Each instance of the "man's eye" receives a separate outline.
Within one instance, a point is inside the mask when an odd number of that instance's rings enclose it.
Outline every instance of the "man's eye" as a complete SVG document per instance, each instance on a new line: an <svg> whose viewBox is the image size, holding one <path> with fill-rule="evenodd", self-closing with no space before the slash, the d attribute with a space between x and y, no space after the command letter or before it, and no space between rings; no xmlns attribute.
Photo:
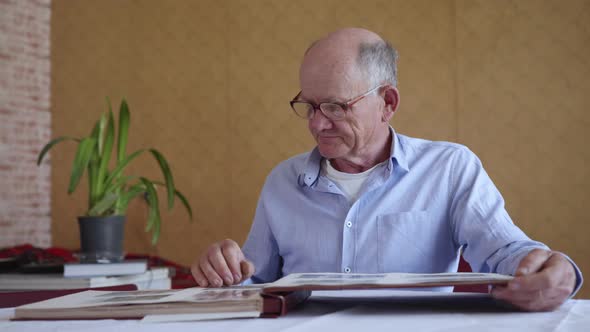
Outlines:
<svg viewBox="0 0 590 332"><path fill-rule="evenodd" d="M338 113L343 110L342 109L339 105L335 104L327 103L323 104L322 105L323 110L330 113Z"/></svg>

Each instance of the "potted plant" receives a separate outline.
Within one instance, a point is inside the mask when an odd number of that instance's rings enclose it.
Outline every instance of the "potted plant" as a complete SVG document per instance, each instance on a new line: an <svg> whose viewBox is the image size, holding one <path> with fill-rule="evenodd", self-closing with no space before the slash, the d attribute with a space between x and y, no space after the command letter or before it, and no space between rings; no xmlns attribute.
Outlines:
<svg viewBox="0 0 590 332"><path fill-rule="evenodd" d="M156 244L160 236L161 220L157 187L162 186L166 188L168 210L172 208L176 197L182 202L192 221L192 210L185 196L176 189L168 162L160 152L153 148L140 149L129 154L126 153L126 148L130 123L130 114L127 102L123 99L120 106L117 137L115 141L115 121L110 102L107 98L108 112L102 113L88 137L77 138L62 136L54 139L45 145L39 154L37 164L40 165L47 152L58 143L65 141L73 141L79 144L74 158L68 190L69 195L74 192L85 172L88 179L88 208L84 216L78 217L81 248L80 259L84 261L107 262L123 260L123 241L125 214L130 201L138 197L144 197L149 209L146 232L152 231L152 244ZM144 152L150 153L155 159L163 174L164 182L154 181L144 177L123 174L126 167L136 158ZM117 154L111 163L112 153Z"/></svg>

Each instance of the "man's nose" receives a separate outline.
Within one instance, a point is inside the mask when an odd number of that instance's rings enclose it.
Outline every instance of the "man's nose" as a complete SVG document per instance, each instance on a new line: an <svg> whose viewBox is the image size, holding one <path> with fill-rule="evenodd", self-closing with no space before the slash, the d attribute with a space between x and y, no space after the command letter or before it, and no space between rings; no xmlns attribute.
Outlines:
<svg viewBox="0 0 590 332"><path fill-rule="evenodd" d="M331 120L324 115L322 111L318 108L315 108L312 116L309 120L309 127L314 129L317 131L319 131L331 128L333 124Z"/></svg>

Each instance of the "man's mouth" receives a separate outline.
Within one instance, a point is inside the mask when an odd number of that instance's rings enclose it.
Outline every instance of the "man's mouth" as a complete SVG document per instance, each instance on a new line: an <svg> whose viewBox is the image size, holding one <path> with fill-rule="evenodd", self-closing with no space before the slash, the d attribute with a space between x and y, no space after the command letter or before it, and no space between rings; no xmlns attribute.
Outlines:
<svg viewBox="0 0 590 332"><path fill-rule="evenodd" d="M340 138L338 136L320 135L318 137L318 142L321 143L332 143Z"/></svg>

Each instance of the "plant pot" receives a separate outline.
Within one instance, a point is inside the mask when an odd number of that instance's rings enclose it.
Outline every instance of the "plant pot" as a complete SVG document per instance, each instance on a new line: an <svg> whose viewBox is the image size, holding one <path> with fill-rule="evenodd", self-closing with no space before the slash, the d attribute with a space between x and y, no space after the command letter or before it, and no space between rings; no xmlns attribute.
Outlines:
<svg viewBox="0 0 590 332"><path fill-rule="evenodd" d="M104 263L117 262L123 260L124 256L123 248L124 236L124 230L125 216L118 216L96 217L83 216L78 218L80 234L80 243L81 247L80 262L93 262Z"/></svg>

